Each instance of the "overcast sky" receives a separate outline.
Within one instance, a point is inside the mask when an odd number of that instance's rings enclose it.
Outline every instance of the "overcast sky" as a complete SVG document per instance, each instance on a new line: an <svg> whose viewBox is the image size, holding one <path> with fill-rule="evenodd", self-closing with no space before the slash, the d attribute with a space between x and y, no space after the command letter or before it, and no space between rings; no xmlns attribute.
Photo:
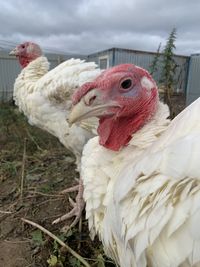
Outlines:
<svg viewBox="0 0 200 267"><path fill-rule="evenodd" d="M173 27L177 28L176 54L182 54L186 55L200 52L200 0L96 0L0 0L0 47L25 41L34 41L41 45L42 48L46 48L63 51L70 53L88 54L113 47L117 47L149 51L156 51L160 41L164 47L167 38Z"/></svg>

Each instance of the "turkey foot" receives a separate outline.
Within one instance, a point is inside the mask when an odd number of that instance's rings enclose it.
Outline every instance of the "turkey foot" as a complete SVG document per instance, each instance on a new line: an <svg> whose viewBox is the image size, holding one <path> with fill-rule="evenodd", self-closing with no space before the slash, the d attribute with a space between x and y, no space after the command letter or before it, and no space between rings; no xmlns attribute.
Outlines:
<svg viewBox="0 0 200 267"><path fill-rule="evenodd" d="M78 185L71 187L62 191L61 193L63 194L71 192L78 191L78 193L76 197L76 202L72 199L69 196L69 201L72 207L72 210L66 214L57 219L52 222L52 224L56 224L63 221L72 218L74 215L75 217L75 218L71 224L65 229L66 231L70 228L76 225L79 221L81 217L83 209L84 209L85 203L83 199L83 183L82 179L79 180L77 179L79 183Z"/></svg>

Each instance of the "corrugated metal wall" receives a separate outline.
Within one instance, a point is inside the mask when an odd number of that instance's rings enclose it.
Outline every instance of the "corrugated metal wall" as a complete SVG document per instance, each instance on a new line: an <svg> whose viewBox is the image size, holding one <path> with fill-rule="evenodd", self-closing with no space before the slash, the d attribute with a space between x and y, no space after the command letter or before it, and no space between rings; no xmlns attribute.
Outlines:
<svg viewBox="0 0 200 267"><path fill-rule="evenodd" d="M128 50L120 49L115 49L115 59L114 64L116 65L122 63L120 62L127 63L134 63L134 64L142 67L146 69L148 68L152 61L154 57L154 55L149 53L145 53Z"/></svg>
<svg viewBox="0 0 200 267"><path fill-rule="evenodd" d="M150 66L155 56L155 53L147 52L132 50L116 48L112 48L112 49L107 50L93 54L88 56L88 60L91 61L95 61L98 65L99 63L99 58L107 55L109 59L109 66L112 66L124 63L132 63L148 70L150 70ZM175 92L185 92L186 88L186 80L187 76L188 64L189 57L183 56L175 56L174 58L176 62L177 66L175 77L176 81L177 81L175 85ZM160 66L160 67L154 75L153 74L155 80L156 80L159 85L159 83L161 79L162 63L162 54L159 58L159 62L161 62L157 65Z"/></svg>
<svg viewBox="0 0 200 267"><path fill-rule="evenodd" d="M20 71L20 67L17 61L13 58L8 56L6 52L1 52L0 55L0 101L6 102L12 99L13 86L15 79Z"/></svg>
<svg viewBox="0 0 200 267"><path fill-rule="evenodd" d="M7 102L11 100L12 100L13 90L13 86L16 78L21 71L21 67L20 67L18 62L15 58L8 55L9 52L5 51L0 51L0 102ZM47 57L50 63L50 68L52 69L53 68L62 62L72 57L71 55L64 55L50 54L46 54ZM82 56L74 56L74 58L78 57L83 59L86 57Z"/></svg>
<svg viewBox="0 0 200 267"><path fill-rule="evenodd" d="M187 85L186 104L188 105L198 98L199 96L200 98L200 54L194 54L196 55L191 55L189 65L188 80Z"/></svg>

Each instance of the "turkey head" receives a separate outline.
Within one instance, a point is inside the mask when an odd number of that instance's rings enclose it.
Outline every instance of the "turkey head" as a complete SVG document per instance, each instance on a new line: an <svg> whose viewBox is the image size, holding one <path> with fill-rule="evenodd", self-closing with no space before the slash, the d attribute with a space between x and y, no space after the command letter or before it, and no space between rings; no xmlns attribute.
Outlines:
<svg viewBox="0 0 200 267"><path fill-rule="evenodd" d="M105 147L112 150L117 151L124 146L127 145L133 134L138 130L153 116L156 111L158 102L158 90L155 82L148 72L145 70L132 64L121 64L105 71L96 78L93 82L87 83L80 87L74 94L72 98L74 107L73 108L69 119L71 123L95 116L99 118L99 125L98 129L99 139L99 143Z"/></svg>

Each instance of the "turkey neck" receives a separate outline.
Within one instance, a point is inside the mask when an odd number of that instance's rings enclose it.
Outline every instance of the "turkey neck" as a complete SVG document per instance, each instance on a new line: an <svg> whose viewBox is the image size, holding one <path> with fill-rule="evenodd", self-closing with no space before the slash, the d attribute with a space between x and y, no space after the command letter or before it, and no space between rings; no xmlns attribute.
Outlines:
<svg viewBox="0 0 200 267"><path fill-rule="evenodd" d="M99 135L99 144L107 148L114 151L118 151L128 144L131 139L134 138L134 133L135 133L143 127L146 123L150 121L152 117L156 114L158 107L158 103L155 103L155 105L151 106L151 109L144 109L137 114L130 115L129 117L119 117L115 119L111 118L101 118L99 122L99 126L97 131Z"/></svg>
<svg viewBox="0 0 200 267"><path fill-rule="evenodd" d="M26 57L20 56L18 57L19 61L19 62L22 68L25 68L32 60L33 62L33 59Z"/></svg>

